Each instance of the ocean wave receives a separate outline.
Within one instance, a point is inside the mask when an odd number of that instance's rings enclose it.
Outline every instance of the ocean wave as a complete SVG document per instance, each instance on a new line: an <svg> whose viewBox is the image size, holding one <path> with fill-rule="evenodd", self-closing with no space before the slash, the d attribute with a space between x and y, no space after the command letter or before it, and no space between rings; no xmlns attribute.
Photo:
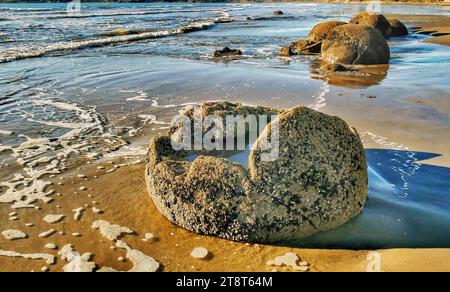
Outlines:
<svg viewBox="0 0 450 292"><path fill-rule="evenodd" d="M139 33L130 35L117 36L81 41L75 41L58 43L50 45L38 47L32 47L28 46L22 47L18 47L0 52L0 63L4 63L22 59L40 57L50 53L54 53L64 51L72 51L95 47L101 47L111 45L127 43L145 40L149 39L160 38L193 32L212 28L216 23L225 20L221 18L219 18L212 21L201 22L192 24L178 28L160 31Z"/></svg>
<svg viewBox="0 0 450 292"><path fill-rule="evenodd" d="M127 16L135 16L154 15L163 14L186 13L219 13L223 11L216 9L187 9L182 10L169 10L135 11L118 11L114 12L86 13L83 12L79 13L68 13L64 12L56 13L36 14L22 15L24 14L10 15L8 16L8 20L34 19L49 19L72 18L83 18L104 17Z"/></svg>

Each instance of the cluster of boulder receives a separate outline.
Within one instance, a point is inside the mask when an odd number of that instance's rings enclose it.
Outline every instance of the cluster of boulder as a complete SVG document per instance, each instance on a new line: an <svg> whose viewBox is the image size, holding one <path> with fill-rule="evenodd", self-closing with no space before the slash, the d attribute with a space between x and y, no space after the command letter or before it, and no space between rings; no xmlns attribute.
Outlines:
<svg viewBox="0 0 450 292"><path fill-rule="evenodd" d="M210 102L202 105L199 110L202 118L213 115L223 117L231 114L244 116L265 114L270 116L278 113L278 117L266 126L252 147L248 160L248 169L223 157L219 157L206 151L174 150L171 144L172 139L177 139L177 129L183 129L183 125L173 126L168 134L153 138L150 144L147 161L146 179L149 192L158 210L172 222L195 233L217 236L236 241L265 242L285 241L304 237L340 226L361 212L367 199L368 187L368 172L363 146L357 132L351 128L340 118L324 114L302 106L282 111L269 108L245 106L239 103L221 102ZM279 154L277 159L270 161L265 160L263 155L267 153L264 141L270 138L277 127L279 139ZM185 116L192 117L192 109L186 109ZM193 154L197 155L194 161L190 158Z"/></svg>
<svg viewBox="0 0 450 292"><path fill-rule="evenodd" d="M331 66L332 68L343 69L342 65L352 65L387 64L390 59L390 51L386 39L392 37L404 36L408 34L406 26L400 21L396 19L387 19L384 15L380 14L365 12L361 12L353 17L349 23L341 21L327 21L316 25L311 31L306 39L301 39L281 49L279 56L288 57L298 54L321 54L322 60L327 64L338 64L342 66Z"/></svg>

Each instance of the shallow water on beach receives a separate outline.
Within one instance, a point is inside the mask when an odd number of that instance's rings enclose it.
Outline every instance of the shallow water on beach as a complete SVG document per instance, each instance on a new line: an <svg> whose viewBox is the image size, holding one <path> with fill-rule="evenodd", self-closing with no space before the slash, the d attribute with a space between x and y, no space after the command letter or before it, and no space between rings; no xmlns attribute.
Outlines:
<svg viewBox="0 0 450 292"><path fill-rule="evenodd" d="M411 33L408 37L390 39L391 61L388 68L376 68L367 77L323 76L317 69L317 56L302 56L286 59L277 57L280 47L305 36L316 23L329 19L347 20L357 12L365 9L365 5L341 4L83 4L81 14L68 17L65 4L0 4L0 181L10 181L18 172L26 177L36 174L23 166L41 171L56 162L43 177L60 173L90 160L99 158L130 143L137 155L145 154L145 145L150 137L166 129L172 117L185 106L208 100L220 99L283 108L303 104L326 113L339 116L358 129L368 153L370 172L370 191L368 204L362 215L343 227L297 244L314 247L450 247L450 230L448 210L450 199L448 182L450 162L450 121L448 69L450 61L449 47L421 42L430 36ZM437 6L412 6L382 5L382 12L388 14L421 14L450 15L449 11ZM242 58L226 62L211 60L212 51L226 46L242 49ZM418 164L436 156L442 156L441 166ZM124 35L105 35L115 30L128 30ZM273 16L273 10L283 10L285 15Z"/></svg>

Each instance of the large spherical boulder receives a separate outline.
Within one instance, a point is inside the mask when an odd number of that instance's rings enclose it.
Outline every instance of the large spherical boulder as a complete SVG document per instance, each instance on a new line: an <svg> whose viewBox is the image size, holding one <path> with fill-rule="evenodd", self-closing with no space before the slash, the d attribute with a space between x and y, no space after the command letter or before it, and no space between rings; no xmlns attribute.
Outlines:
<svg viewBox="0 0 450 292"><path fill-rule="evenodd" d="M379 31L368 26L353 24L346 24L335 28L329 36L323 41L321 51L323 60L329 63L344 64L387 64L390 59L390 52L389 47L386 41Z"/></svg>
<svg viewBox="0 0 450 292"><path fill-rule="evenodd" d="M171 136L160 136L151 140L148 156L146 175L149 192L157 208L172 222L189 230L202 234L217 236L237 241L270 242L285 240L298 239L340 226L361 212L366 200L368 189L368 178L366 161L363 146L357 133L342 120L304 107L297 107L283 112L264 129L251 150L248 169L225 158L212 156L203 151L193 160L186 159L193 155L188 151L176 151L171 147ZM238 104L226 104L208 105L209 110L200 112L211 114L224 114L234 107L238 112L246 114L273 113L273 109L244 107ZM278 157L270 162L263 159L266 152L264 140L275 132L279 133Z"/></svg>
<svg viewBox="0 0 450 292"><path fill-rule="evenodd" d="M350 23L370 26L370 27L378 29L382 34L385 38L389 36L389 28L390 26L388 21L384 15L376 13L371 13L366 11L364 12L359 13L352 18L351 17Z"/></svg>
<svg viewBox="0 0 450 292"><path fill-rule="evenodd" d="M388 36L391 37L397 37L404 36L408 35L408 30L406 27L400 20L396 19L390 19L388 20L389 24Z"/></svg>
<svg viewBox="0 0 450 292"><path fill-rule="evenodd" d="M308 41L313 42L322 42L331 32L335 27L346 24L348 23L341 21L327 21L318 24L313 27L307 38Z"/></svg>

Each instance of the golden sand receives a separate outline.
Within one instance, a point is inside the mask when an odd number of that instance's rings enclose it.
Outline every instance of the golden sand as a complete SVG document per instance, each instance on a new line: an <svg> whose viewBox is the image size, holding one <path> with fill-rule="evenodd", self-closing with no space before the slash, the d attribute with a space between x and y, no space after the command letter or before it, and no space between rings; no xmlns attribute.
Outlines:
<svg viewBox="0 0 450 292"><path fill-rule="evenodd" d="M119 168L114 172L106 173L112 166L106 163L105 169L97 170L98 164L89 165L79 171L55 180L54 190L62 196L56 196L54 201L43 206L41 210L29 209L19 209L17 212L20 219L16 221L6 221L8 214L12 212L8 205L0 205L0 213L3 229L18 229L27 233L29 238L16 241L8 241L4 238L0 238L0 249L24 253L47 253L57 256L57 250L51 250L44 247L49 243L54 243L60 248L67 244L72 244L79 253L90 252L94 254L93 259L98 268L106 266L125 271L133 267L129 261L122 262L117 259L125 256L125 251L111 249L112 243L101 236L99 232L90 227L95 220L106 220L119 225L131 228L136 234L123 236L123 240L133 248L137 249L154 258L162 265L162 271L270 271L274 268L265 263L288 252L297 253L301 259L310 263L310 271L367 271L369 251L329 250L301 249L281 246L238 243L207 236L200 236L171 224L157 211L146 190L144 179L144 163ZM450 271L450 249L397 249L378 251L381 257L381 271ZM44 265L52 271L61 271L66 263L58 258L56 265L46 265L45 260L33 260L18 258L0 257L0 271L40 271ZM197 247L205 247L210 253L206 259L194 259L190 253ZM42 219L49 214L64 214L66 217L62 223L49 224ZM83 206L85 210L80 221L74 220L72 210ZM38 234L52 228L59 231L48 238L39 238ZM143 241L146 233L153 233L155 239ZM277 271L292 271L291 267L277 267ZM93 206L102 210L102 215L92 211ZM24 223L33 223L34 227L27 227ZM80 233L81 237L74 237L72 233ZM87 187L85 191L79 191L81 186ZM77 177L81 173L88 178Z"/></svg>

